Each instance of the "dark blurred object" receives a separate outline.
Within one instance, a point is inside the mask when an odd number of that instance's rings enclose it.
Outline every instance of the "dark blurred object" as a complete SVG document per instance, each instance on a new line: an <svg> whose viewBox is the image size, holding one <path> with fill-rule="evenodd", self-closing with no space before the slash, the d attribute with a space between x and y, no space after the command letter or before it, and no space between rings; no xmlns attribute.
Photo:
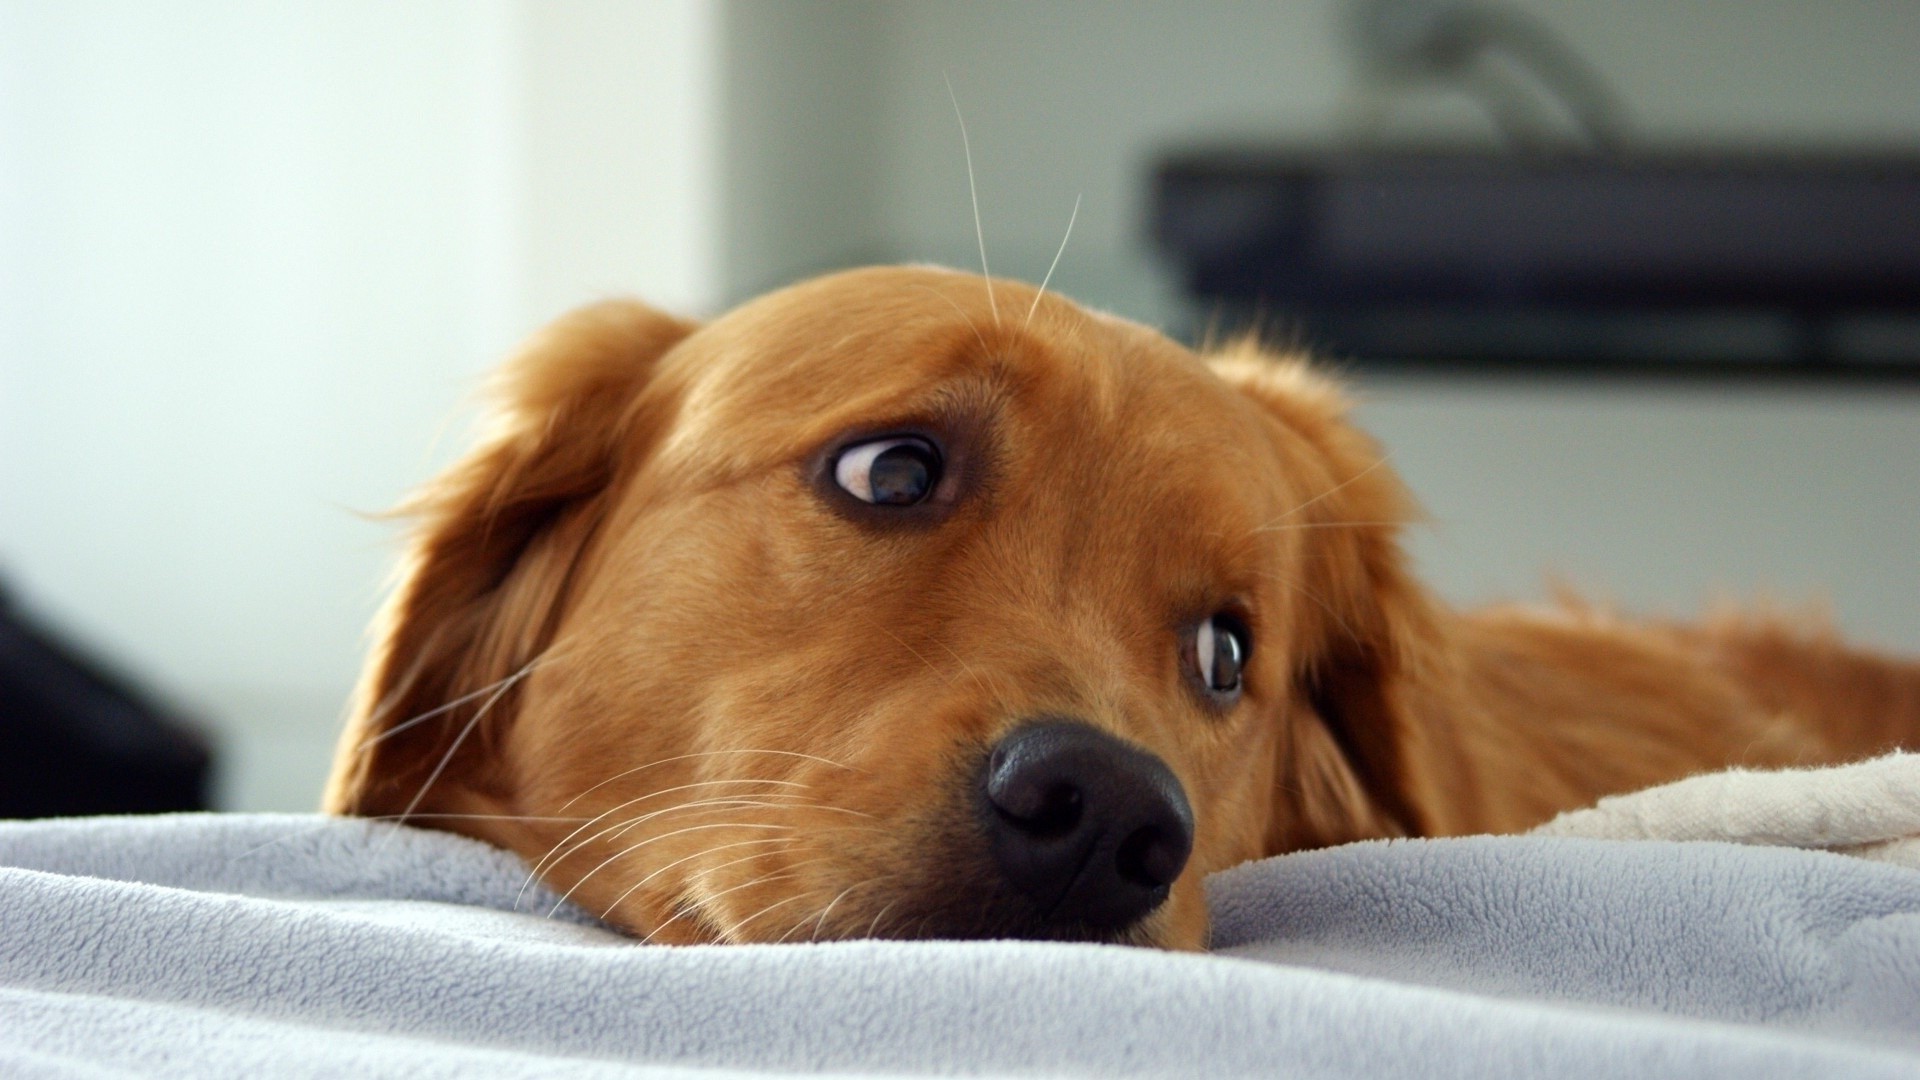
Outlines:
<svg viewBox="0 0 1920 1080"><path fill-rule="evenodd" d="M1616 150L1626 143L1625 109L1600 72L1547 23L1515 5L1464 0L1354 0L1349 6L1351 41L1362 70L1381 90L1408 89L1424 85L1443 86L1460 92L1480 105L1510 148L1540 150L1559 144L1551 112L1563 111L1584 147L1596 150Z"/></svg>
<svg viewBox="0 0 1920 1080"><path fill-rule="evenodd" d="M206 810L211 757L207 742L132 687L28 619L0 589L0 818Z"/></svg>
<svg viewBox="0 0 1920 1080"><path fill-rule="evenodd" d="M1356 152L1319 154L1231 150L1177 155L1159 167L1153 205L1155 237L1178 268L1190 295L1226 329L1278 321L1335 356L1532 364L1627 365L1703 359L1725 365L1920 375L1920 157L1683 154L1521 155Z"/></svg>

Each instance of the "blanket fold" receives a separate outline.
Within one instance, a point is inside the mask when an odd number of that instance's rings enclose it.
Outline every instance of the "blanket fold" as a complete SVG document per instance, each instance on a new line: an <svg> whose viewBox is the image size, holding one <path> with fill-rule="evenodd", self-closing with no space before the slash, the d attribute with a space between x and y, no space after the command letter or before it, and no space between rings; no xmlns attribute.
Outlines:
<svg viewBox="0 0 1920 1080"><path fill-rule="evenodd" d="M1217 938L1213 956L1030 942L896 943L677 948L637 946L569 907L542 918L552 901L515 857L449 834L322 817L193 815L0 824L0 1075L13 1076L1026 1076L1622 1077L1667 1076L1920 1076L1920 871L1813 852L1719 844L1525 837L1367 843L1250 863L1209 881Z"/></svg>

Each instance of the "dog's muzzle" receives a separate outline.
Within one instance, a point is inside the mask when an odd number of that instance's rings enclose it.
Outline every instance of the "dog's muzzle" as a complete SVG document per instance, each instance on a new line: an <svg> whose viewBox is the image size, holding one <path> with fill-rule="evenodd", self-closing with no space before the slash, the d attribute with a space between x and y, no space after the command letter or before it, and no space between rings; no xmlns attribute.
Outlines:
<svg viewBox="0 0 1920 1080"><path fill-rule="evenodd" d="M1191 853L1194 827L1192 810L1180 782L1160 758L1081 722L1046 720L1021 727L1001 739L989 753L982 782L981 814L994 862L1012 888L1028 899L1045 924L1109 932L1127 929L1163 903Z"/></svg>

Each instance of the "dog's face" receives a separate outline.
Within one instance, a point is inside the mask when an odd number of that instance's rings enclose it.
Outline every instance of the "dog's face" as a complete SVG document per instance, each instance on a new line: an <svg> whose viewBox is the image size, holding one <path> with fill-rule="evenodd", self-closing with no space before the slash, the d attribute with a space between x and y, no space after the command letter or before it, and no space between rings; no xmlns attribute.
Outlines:
<svg viewBox="0 0 1920 1080"><path fill-rule="evenodd" d="M329 796L335 810L412 817L518 850L554 888L635 935L666 942L1009 936L1199 947L1205 940L1204 874L1277 850L1416 828L1395 677L1418 642L1425 605L1403 574L1392 537L1405 503L1371 446L1344 425L1337 395L1296 366L1244 351L1207 362L1154 332L1000 281L926 268L841 273L768 296L697 329L631 304L591 308L554 327L508 370L501 431L422 497L422 532L385 622Z"/></svg>

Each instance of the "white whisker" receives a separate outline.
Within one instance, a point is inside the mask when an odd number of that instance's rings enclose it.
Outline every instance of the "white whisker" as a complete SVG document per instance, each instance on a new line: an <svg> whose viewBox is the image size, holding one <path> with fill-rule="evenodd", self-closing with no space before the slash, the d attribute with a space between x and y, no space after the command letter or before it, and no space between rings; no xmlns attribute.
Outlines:
<svg viewBox="0 0 1920 1080"><path fill-rule="evenodd" d="M530 662L513 676L505 680L465 724L410 802L395 819L395 824L403 824L424 798L427 792L442 774L460 747L480 722L513 686L535 667L534 662ZM382 841L382 845L392 836L390 832Z"/></svg>
<svg viewBox="0 0 1920 1080"><path fill-rule="evenodd" d="M625 848L604 860L577 880L562 894L547 914L549 918L590 878L612 863L648 845L680 835L704 829L724 828L790 830L792 826L780 824L759 823L722 822L690 826L645 839Z"/></svg>
<svg viewBox="0 0 1920 1080"><path fill-rule="evenodd" d="M589 819L560 840L531 867L528 882L548 866L550 860L559 861L572 853L561 854L561 850L578 836L597 823L624 809L663 795L697 788L730 784L755 784L798 787L809 786L799 782L742 778L708 780L666 788L622 802ZM602 837L620 826L613 826L582 841L574 850ZM577 797L564 805L563 809L577 801Z"/></svg>
<svg viewBox="0 0 1920 1080"><path fill-rule="evenodd" d="M809 760L856 772L863 771L851 766L812 754L783 750L748 748L739 748L689 753L672 756L617 773L584 790L559 808L563 811L593 791L617 780L663 765L679 761L733 754L763 754Z"/></svg>
<svg viewBox="0 0 1920 1080"><path fill-rule="evenodd" d="M937 296L955 309L967 323L984 350L988 348L987 342L981 330L964 309L948 295L922 283L919 287Z"/></svg>
<svg viewBox="0 0 1920 1080"><path fill-rule="evenodd" d="M804 894L796 893L783 899L773 902L754 914L736 924L728 930L728 936L738 942L741 932L748 924L779 908L804 898Z"/></svg>
<svg viewBox="0 0 1920 1080"><path fill-rule="evenodd" d="M1328 498L1365 477L1387 463L1388 457L1382 456L1349 478L1295 506L1272 521L1251 531L1256 532L1267 531L1273 526Z"/></svg>
<svg viewBox="0 0 1920 1080"><path fill-rule="evenodd" d="M376 744L497 690L507 688L530 674L535 667L547 661L551 656L543 654L508 676L404 721L362 741L355 749L354 753L362 753Z"/></svg>
<svg viewBox="0 0 1920 1080"><path fill-rule="evenodd" d="M783 873L756 878L713 894L706 898L706 902L739 890L772 881L783 879L792 875ZM683 905L680 911L658 925L641 940L641 944L650 944L662 930L697 910L694 906Z"/></svg>
<svg viewBox="0 0 1920 1080"><path fill-rule="evenodd" d="M603 919L629 896L664 873L676 867L719 851L745 846L757 846L775 844L792 844L792 838L784 837L739 841L715 846L672 861L654 870L625 890L608 907ZM757 853L719 865L723 867L758 857Z"/></svg>
<svg viewBox="0 0 1920 1080"><path fill-rule="evenodd" d="M563 854L557 854L558 846L548 852L554 861L546 867L549 871L560 862L583 850L590 844L603 838L618 839L639 826L663 816L684 811L715 808L785 809L773 803L750 801L733 798L719 798L679 803L633 817L607 827L581 841ZM523 882L522 893L540 872L537 866Z"/></svg>
<svg viewBox="0 0 1920 1080"><path fill-rule="evenodd" d="M409 816L416 819L461 820L493 820L535 822L578 822L588 820L581 817L530 815L418 812ZM398 821L403 815L359 815L363 820L376 821Z"/></svg>
<svg viewBox="0 0 1920 1080"><path fill-rule="evenodd" d="M944 76L946 84L963 138L963 150L966 161L970 194L983 271L990 307L996 328L1000 326L987 259L986 248L967 127L949 76Z"/></svg>
<svg viewBox="0 0 1920 1080"><path fill-rule="evenodd" d="M879 923L885 916L898 902L898 897L880 909L870 924L869 928L864 936L870 938L874 937Z"/></svg>
<svg viewBox="0 0 1920 1080"><path fill-rule="evenodd" d="M1023 328L1029 324L1063 255L1073 228L1081 201L1081 196L1077 194L1063 240L1037 291L1023 324Z"/></svg>
<svg viewBox="0 0 1920 1080"><path fill-rule="evenodd" d="M1250 530L1249 535L1265 533L1306 530L1373 527L1393 527L1405 525L1405 522L1389 520L1349 520L1345 521L1284 523L1277 522Z"/></svg>

